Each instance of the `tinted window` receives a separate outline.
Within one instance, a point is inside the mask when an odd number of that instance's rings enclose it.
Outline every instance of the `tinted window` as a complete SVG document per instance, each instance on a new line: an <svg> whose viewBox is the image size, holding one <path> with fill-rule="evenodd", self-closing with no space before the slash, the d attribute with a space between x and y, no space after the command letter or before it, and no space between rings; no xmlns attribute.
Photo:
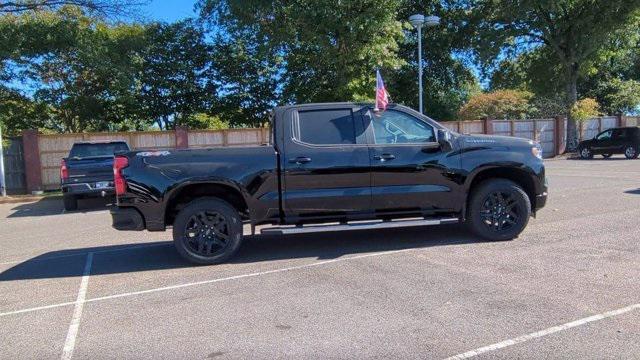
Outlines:
<svg viewBox="0 0 640 360"><path fill-rule="evenodd" d="M69 157L74 158L100 157L101 156L113 156L115 152L121 151L125 151L129 150L127 144L123 142L117 142L113 143L105 143L83 144L74 144L71 150Z"/></svg>
<svg viewBox="0 0 640 360"><path fill-rule="evenodd" d="M614 129L613 132L613 136L612 134L613 139L617 139L626 138L627 136L627 129L621 128L623 129Z"/></svg>
<svg viewBox="0 0 640 360"><path fill-rule="evenodd" d="M612 131L610 130L607 131L600 134L596 137L599 140L606 140L610 139L612 135Z"/></svg>
<svg viewBox="0 0 640 360"><path fill-rule="evenodd" d="M354 118L350 109L341 109L337 110L333 109L331 110L325 110L303 111L299 112L299 140L306 143L322 145L337 144L356 144L356 135Z"/></svg>
<svg viewBox="0 0 640 360"><path fill-rule="evenodd" d="M434 129L428 124L414 117L404 113L392 110L388 110L383 112L375 114L371 116L375 137L376 144L426 143L435 141Z"/></svg>

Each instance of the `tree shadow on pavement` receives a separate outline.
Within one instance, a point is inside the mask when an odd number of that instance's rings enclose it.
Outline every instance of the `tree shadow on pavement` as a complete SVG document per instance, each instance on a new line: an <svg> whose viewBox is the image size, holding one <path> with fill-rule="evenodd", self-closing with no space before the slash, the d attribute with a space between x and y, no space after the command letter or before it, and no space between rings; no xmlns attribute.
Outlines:
<svg viewBox="0 0 640 360"><path fill-rule="evenodd" d="M78 202L78 210L72 211L64 211L64 205L61 197L56 197L54 198L44 198L36 202L16 204L16 206L11 209L12 212L7 216L8 218L29 217L38 217L65 214L84 213L105 210L107 206L114 202L113 198L96 198L80 199Z"/></svg>
<svg viewBox="0 0 640 360"><path fill-rule="evenodd" d="M461 229L461 225L447 225L445 226L369 231L328 232L311 234L279 236L268 235L246 236L242 248L229 263L236 264L303 258L310 258L319 260L334 259L353 255L407 249L466 244L477 242L477 238ZM88 253L93 252L94 257L91 275L114 274L191 267L195 266L180 258L171 242L155 242L157 243L132 244L84 248L49 252L18 264L0 273L0 282L29 279L40 279L82 276L84 262Z"/></svg>

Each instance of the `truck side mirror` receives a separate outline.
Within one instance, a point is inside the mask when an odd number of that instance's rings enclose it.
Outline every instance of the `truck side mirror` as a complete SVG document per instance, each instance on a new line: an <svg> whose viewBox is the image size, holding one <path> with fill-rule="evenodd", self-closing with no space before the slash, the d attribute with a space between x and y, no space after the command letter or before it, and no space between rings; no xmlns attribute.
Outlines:
<svg viewBox="0 0 640 360"><path fill-rule="evenodd" d="M451 137L451 133L449 131L442 129L438 129L437 132L437 142L439 143L442 150L447 151L452 149Z"/></svg>

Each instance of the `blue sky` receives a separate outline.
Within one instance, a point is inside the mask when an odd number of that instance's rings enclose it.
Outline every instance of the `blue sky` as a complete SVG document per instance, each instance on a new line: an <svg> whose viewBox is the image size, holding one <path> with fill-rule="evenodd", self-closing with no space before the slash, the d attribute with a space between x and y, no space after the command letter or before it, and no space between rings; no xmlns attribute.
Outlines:
<svg viewBox="0 0 640 360"><path fill-rule="evenodd" d="M196 0L152 0L149 4L142 8L142 15L149 20L168 22L172 22L192 16L195 16L194 7Z"/></svg>

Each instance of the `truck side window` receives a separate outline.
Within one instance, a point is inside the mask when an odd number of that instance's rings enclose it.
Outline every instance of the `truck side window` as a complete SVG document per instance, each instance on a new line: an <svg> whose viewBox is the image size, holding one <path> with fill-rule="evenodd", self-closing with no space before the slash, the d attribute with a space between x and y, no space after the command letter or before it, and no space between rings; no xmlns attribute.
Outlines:
<svg viewBox="0 0 640 360"><path fill-rule="evenodd" d="M308 144L323 145L350 144L356 144L356 134L354 118L351 109L333 109L329 110L322 110L300 111L298 114L298 140Z"/></svg>
<svg viewBox="0 0 640 360"><path fill-rule="evenodd" d="M435 142L435 137L433 128L428 124L407 114L392 110L388 110L381 113L374 114L371 116L376 144L403 144Z"/></svg>

